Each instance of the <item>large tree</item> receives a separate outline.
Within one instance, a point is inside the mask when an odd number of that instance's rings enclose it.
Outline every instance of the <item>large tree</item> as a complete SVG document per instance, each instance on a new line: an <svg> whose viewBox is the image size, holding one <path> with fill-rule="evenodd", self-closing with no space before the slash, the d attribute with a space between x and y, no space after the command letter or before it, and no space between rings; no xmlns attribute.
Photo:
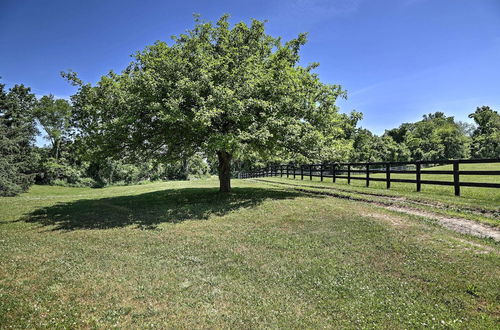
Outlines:
<svg viewBox="0 0 500 330"><path fill-rule="evenodd" d="M22 85L16 85L7 92L4 89L5 85L0 84L0 196L11 196L27 190L29 186L33 183L34 176L33 171L35 161L33 155L33 144L37 131L33 117L33 107L36 101L35 95L31 93L30 89Z"/></svg>
<svg viewBox="0 0 500 330"><path fill-rule="evenodd" d="M79 133L101 153L130 157L154 157L158 159L187 158L198 152L217 155L221 193L230 191L231 161L246 154L258 153L263 158L282 153L299 154L315 158L332 159L343 153L350 145L341 140L346 138L344 129L347 116L339 114L335 103L337 98L346 95L339 85L322 84L317 74L311 72L317 65L299 66L299 49L307 42L305 33L285 43L266 34L264 30L264 22L253 20L250 26L242 22L231 27L226 14L214 24L196 19L196 27L174 38L172 44L160 41L136 54L133 62L120 74L110 72L94 86L83 83L72 71L63 75L80 88L72 98L75 107L73 116Z"/></svg>
<svg viewBox="0 0 500 330"><path fill-rule="evenodd" d="M60 152L61 142L65 136L69 133L70 128L71 110L71 106L68 101L61 99L55 99L53 95L46 96L43 96L37 103L34 113L37 119L47 134L47 137L51 143L53 154L57 164Z"/></svg>
<svg viewBox="0 0 500 330"><path fill-rule="evenodd" d="M462 126L455 122L454 117L448 116L441 112L436 112L423 116L423 120L413 123L404 123L397 128L386 131L384 135L393 139L396 143L405 145L399 157L403 159L408 157L407 152L411 153L411 159L416 160L434 160L458 158L464 158L468 156L468 149L469 139L465 134Z"/></svg>
<svg viewBox="0 0 500 330"><path fill-rule="evenodd" d="M472 138L471 153L474 158L500 158L500 114L487 106L477 107L475 112L468 116L473 119L477 125L477 128L473 131Z"/></svg>

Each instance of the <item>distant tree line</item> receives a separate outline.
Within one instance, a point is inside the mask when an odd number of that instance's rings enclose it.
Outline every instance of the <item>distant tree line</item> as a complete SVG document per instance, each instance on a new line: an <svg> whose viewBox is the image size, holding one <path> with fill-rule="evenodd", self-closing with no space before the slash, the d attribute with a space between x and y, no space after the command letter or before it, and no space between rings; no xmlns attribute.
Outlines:
<svg viewBox="0 0 500 330"><path fill-rule="evenodd" d="M469 118L473 119L475 124L471 124L457 121L451 116L447 116L442 112L438 112L424 115L422 120L414 123L405 123L396 128L387 130L380 137L366 129L358 128L353 136L353 148L349 160L359 162L388 161L403 161L452 159L463 158L500 158L500 114L487 106L477 107L475 112L470 114Z"/></svg>
<svg viewBox="0 0 500 330"><path fill-rule="evenodd" d="M54 185L100 187L117 184L134 184L143 181L191 179L217 173L217 158L201 153L196 153L184 159L161 162L147 158L134 162L112 157L99 157L101 145L94 145L77 134L73 106L69 101L48 95L37 99L28 87L17 85L8 90L0 83L0 196L10 196L25 191L34 183ZM287 163L346 161L364 162L369 161L403 161L466 158L500 158L500 114L487 106L481 106L469 115L475 124L461 122L440 112L424 115L422 120L412 123L405 123L396 128L387 130L379 137L365 128L357 127L357 123L362 117L361 113L354 111L349 115L339 114L342 123L337 128L337 137L332 148L307 154L301 152L277 153L264 159L258 152L248 152L232 160L234 173L271 163ZM41 134L37 127L44 128L49 146L40 147L35 145L35 138Z"/></svg>

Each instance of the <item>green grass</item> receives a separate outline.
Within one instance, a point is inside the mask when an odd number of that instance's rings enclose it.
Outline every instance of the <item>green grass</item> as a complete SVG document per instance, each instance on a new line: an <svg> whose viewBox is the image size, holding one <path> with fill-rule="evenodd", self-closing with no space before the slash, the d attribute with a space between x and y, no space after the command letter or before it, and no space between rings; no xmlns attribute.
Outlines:
<svg viewBox="0 0 500 330"><path fill-rule="evenodd" d="M461 197L468 199L477 199L485 202L489 205L498 207L500 204L500 189L493 188L461 187ZM422 184L422 192L427 194L454 197L454 186L443 186ZM460 175L460 182L475 182L500 183L500 176L486 175ZM500 163L491 163L489 164L460 164L460 170L500 170ZM453 182L453 176L440 174L422 174L422 180L446 181ZM412 192L416 191L416 184L402 183L391 183L391 188L397 191ZM415 174L391 174L391 178L407 179L411 179L415 180ZM428 168L423 168L422 171L431 170L453 170L452 165L444 165ZM386 182L376 182L372 181L369 185L375 188L386 188ZM352 180L352 184L364 186L367 182L360 180ZM385 174L381 173L376 173L369 176L376 178L386 178ZM365 175L358 174L357 176L365 177Z"/></svg>
<svg viewBox="0 0 500 330"><path fill-rule="evenodd" d="M416 184L391 182L391 189L387 191L385 182L371 181L369 187L366 187L366 180L352 180L350 185L347 184L347 179L337 179L335 184L332 183L332 178L325 178L321 184L319 177L312 177L313 184L318 184L354 192L364 192L381 195L392 196L404 196L416 200L441 202L450 205L465 208L467 207L496 212L500 212L500 189L494 188L461 187L461 196L454 196L454 186L422 185L421 192L416 192ZM477 182L500 183L500 176L468 175L461 175L460 180L464 182ZM460 164L460 170L500 170L500 163L493 163L489 164ZM453 181L452 175L422 174L422 180ZM415 179L415 174L391 174L391 178L406 179ZM423 169L426 170L452 170L451 165L446 165ZM385 174L381 173L372 173L369 177L378 178L385 178ZM308 173L305 172L303 182L307 183L311 183ZM353 174L354 177L366 178L366 174ZM294 181L302 182L298 173ZM266 180L276 180L276 177L265 177ZM289 179L294 179L291 174Z"/></svg>
<svg viewBox="0 0 500 330"><path fill-rule="evenodd" d="M303 328L408 328L413 327L496 328L500 317L500 246L492 241L465 236L444 229L427 220L395 213L360 202L310 195L247 180L235 180L232 194L218 194L216 180L158 183L147 185L98 189L34 186L29 192L18 197L0 199L0 327L75 328L79 327L162 328L166 327Z"/></svg>

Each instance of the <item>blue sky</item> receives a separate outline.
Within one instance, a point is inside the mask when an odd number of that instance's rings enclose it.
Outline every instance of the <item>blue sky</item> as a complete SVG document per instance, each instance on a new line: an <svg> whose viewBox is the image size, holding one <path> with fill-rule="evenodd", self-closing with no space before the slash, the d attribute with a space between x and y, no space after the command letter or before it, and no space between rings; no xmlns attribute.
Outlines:
<svg viewBox="0 0 500 330"><path fill-rule="evenodd" d="M0 75L8 87L20 82L30 86L37 95L52 93L59 97L68 97L76 90L59 76L59 71L71 69L77 72L84 81L94 82L110 70L121 71L130 61L130 55L157 40L168 40L171 35L182 33L193 25L192 13L200 13L205 20L215 20L224 13L230 13L232 22L248 21L252 18L268 20L267 33L289 39L301 32L309 32L309 42L303 47L302 60L303 65L316 61L322 63L316 71L324 82L340 84L348 90L349 100L339 102L342 112L348 112L353 109L363 112L364 118L361 125L379 134L404 122L419 120L423 114L440 110L463 121L477 106L488 105L500 111L500 0L375 0L207 1L90 0L14 1L0 0Z"/></svg>

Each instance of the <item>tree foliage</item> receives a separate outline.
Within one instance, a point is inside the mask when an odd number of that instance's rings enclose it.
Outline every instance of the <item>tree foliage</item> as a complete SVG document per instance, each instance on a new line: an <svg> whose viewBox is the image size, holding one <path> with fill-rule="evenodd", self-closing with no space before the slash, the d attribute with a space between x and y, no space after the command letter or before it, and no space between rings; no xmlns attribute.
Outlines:
<svg viewBox="0 0 500 330"><path fill-rule="evenodd" d="M57 162L59 155L62 140L66 137L69 132L72 108L68 101L61 99L54 99L53 95L49 95L47 96L43 96L37 103L34 113L35 116L47 134L46 138L48 138L51 143L53 152L53 156Z"/></svg>
<svg viewBox="0 0 500 330"><path fill-rule="evenodd" d="M354 135L354 146L351 159L355 161L397 161L450 159L467 158L469 155L470 138L466 135L466 128L462 123L456 122L452 116L447 116L441 112L437 112L422 116L423 120L413 123L405 123L396 128L388 130L380 137L373 134L365 129L359 129Z"/></svg>
<svg viewBox="0 0 500 330"><path fill-rule="evenodd" d="M264 22L253 20L250 25L241 22L231 27L226 14L214 24L197 19L195 27L184 34L174 37L172 45L159 41L136 54L134 60L121 74L109 73L94 86L83 84L72 72L64 75L80 88L72 98L75 108L73 117L81 134L86 136L106 154L133 157L153 157L157 159L182 159L201 152L208 156L217 155L221 191L230 191L230 164L232 159L239 159L248 154L256 153L264 159L277 155L302 155L308 158L337 159L349 151L345 128L347 117L338 113L335 100L346 95L340 86L324 84L312 71L318 64L303 67L299 65L299 50L306 42L306 35L302 34L285 43L266 34L264 30Z"/></svg>
<svg viewBox="0 0 500 330"><path fill-rule="evenodd" d="M0 84L0 192L0 196L11 196L27 190L32 183L34 178L33 169L35 161L33 153L33 144L37 131L33 117L33 110L36 100L30 89L22 85L16 85L7 92L5 90L5 85Z"/></svg>
<svg viewBox="0 0 500 330"><path fill-rule="evenodd" d="M472 135L471 153L474 158L500 158L500 114L487 106L477 107L475 112L469 115L475 122L477 126Z"/></svg>

